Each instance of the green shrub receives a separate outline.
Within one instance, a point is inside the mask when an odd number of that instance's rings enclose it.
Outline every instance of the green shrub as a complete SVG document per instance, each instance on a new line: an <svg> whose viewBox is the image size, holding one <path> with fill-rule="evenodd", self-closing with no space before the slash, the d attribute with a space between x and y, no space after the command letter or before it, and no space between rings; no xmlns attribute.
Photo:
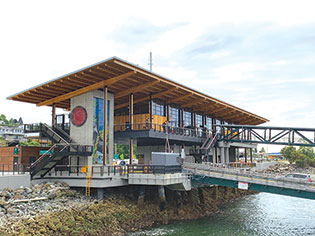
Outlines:
<svg viewBox="0 0 315 236"><path fill-rule="evenodd" d="M306 159L297 159L295 163L296 167L300 168L304 168L308 166L308 160Z"/></svg>
<svg viewBox="0 0 315 236"><path fill-rule="evenodd" d="M312 167L315 167L315 158L311 159L308 160L308 165Z"/></svg>

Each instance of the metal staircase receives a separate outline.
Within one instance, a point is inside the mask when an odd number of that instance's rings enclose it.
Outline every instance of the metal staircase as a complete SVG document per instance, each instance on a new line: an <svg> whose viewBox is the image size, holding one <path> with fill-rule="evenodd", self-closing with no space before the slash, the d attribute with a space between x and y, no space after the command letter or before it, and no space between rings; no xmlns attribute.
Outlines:
<svg viewBox="0 0 315 236"><path fill-rule="evenodd" d="M38 178L42 178L52 169L63 159L72 155L79 156L90 156L92 153L92 145L79 145L73 142L73 141L69 135L61 129L57 128L52 129L46 124L41 123L34 125L27 125L26 128L27 132L39 132L42 137L45 137L52 141L54 144L49 150L42 155L31 165L30 169L31 179Z"/></svg>
<svg viewBox="0 0 315 236"><path fill-rule="evenodd" d="M204 150L208 150L213 147L217 140L217 138L219 134L220 133L217 133L213 136L215 137L209 136L206 140L202 145L200 148L200 149Z"/></svg>
<svg viewBox="0 0 315 236"><path fill-rule="evenodd" d="M189 154L193 156L198 163L201 163L202 161L202 156L204 155L208 155L210 149L214 147L218 140L219 133L215 133L215 135L213 136L211 135L207 137L207 138L200 147L191 148L189 151Z"/></svg>
<svg viewBox="0 0 315 236"><path fill-rule="evenodd" d="M66 132L62 129L58 127L54 127L56 128L53 128L54 133L55 132L66 141L69 143L74 143L74 142L68 133Z"/></svg>
<svg viewBox="0 0 315 236"><path fill-rule="evenodd" d="M58 161L61 161L62 159L72 155L81 156L90 156L92 153L92 146L88 145L84 145L68 144L69 145L61 144L54 144L46 153L41 156L31 165L30 169L31 177L32 179L37 178L42 178L52 169L57 165Z"/></svg>

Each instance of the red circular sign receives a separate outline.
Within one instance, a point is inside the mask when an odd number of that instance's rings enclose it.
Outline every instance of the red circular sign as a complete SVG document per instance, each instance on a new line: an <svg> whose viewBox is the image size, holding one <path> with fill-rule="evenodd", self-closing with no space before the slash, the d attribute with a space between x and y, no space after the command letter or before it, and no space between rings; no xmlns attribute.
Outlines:
<svg viewBox="0 0 315 236"><path fill-rule="evenodd" d="M87 113L85 109L81 106L78 106L74 108L71 113L71 121L73 125L78 126L82 126L86 121L87 117Z"/></svg>

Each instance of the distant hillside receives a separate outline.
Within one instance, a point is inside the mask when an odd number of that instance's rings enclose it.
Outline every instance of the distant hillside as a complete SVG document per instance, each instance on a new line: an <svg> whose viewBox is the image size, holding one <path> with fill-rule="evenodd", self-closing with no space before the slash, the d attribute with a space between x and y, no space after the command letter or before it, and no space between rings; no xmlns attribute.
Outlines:
<svg viewBox="0 0 315 236"><path fill-rule="evenodd" d="M17 119L10 118L9 120L4 114L1 114L0 117L0 125L5 126L16 126L23 125L23 121L21 117L17 120Z"/></svg>

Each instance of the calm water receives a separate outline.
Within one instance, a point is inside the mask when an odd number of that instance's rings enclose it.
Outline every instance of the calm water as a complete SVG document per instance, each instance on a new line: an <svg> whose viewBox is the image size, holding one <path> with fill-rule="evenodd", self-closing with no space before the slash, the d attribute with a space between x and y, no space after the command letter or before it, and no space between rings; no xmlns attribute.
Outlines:
<svg viewBox="0 0 315 236"><path fill-rule="evenodd" d="M310 200L263 193L256 195L248 196L234 203L230 203L223 208L221 214L199 220L179 222L133 234L133 236L161 235L188 236L195 235L202 236L206 235L213 236L230 236L234 235L247 236L266 236L274 235L287 236L310 235L315 236L315 200Z"/></svg>

